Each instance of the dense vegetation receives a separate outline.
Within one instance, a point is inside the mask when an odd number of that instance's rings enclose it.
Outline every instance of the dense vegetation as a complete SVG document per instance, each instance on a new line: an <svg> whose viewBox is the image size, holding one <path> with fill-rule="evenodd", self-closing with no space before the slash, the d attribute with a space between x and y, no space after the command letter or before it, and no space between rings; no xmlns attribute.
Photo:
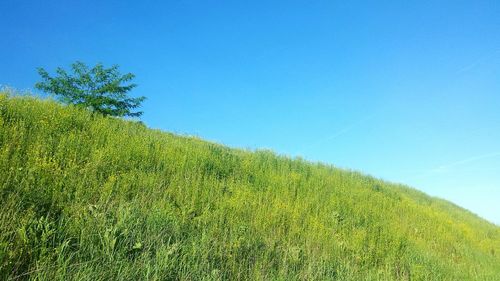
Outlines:
<svg viewBox="0 0 500 281"><path fill-rule="evenodd" d="M140 107L146 97L141 97L133 98L128 96L128 92L137 86L136 84L125 84L134 79L135 75L131 73L121 75L118 65L114 65L110 68L106 68L100 63L90 68L82 62L78 61L72 64L69 72L60 67L56 68L56 76L51 76L44 68L39 68L38 72L42 79L42 81L35 84L36 88L55 97L60 101L66 104L70 104L100 113L105 116L116 116L121 117L125 116L138 117L142 115L142 112L135 112L131 111Z"/></svg>
<svg viewBox="0 0 500 281"><path fill-rule="evenodd" d="M279 156L267 151L252 152L227 148L217 144L149 129L140 123L92 114L83 109L29 97L12 97L5 93L0 95L0 279L67 280L375 280L500 280L500 228L448 202L430 197L411 188L389 183L355 172L338 169L332 166Z"/></svg>

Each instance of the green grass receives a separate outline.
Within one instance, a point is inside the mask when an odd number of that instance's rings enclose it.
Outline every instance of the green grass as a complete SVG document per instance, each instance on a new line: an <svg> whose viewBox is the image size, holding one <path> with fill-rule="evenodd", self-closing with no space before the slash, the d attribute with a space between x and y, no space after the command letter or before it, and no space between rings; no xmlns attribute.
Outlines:
<svg viewBox="0 0 500 281"><path fill-rule="evenodd" d="M500 228L455 205L404 186L390 183L355 172L338 169L333 166L280 156L268 151L248 151L232 149L191 137L185 137L150 129L139 123L94 115L84 110L30 97L15 97L4 92L0 97L0 280L328 280L500 280Z"/></svg>

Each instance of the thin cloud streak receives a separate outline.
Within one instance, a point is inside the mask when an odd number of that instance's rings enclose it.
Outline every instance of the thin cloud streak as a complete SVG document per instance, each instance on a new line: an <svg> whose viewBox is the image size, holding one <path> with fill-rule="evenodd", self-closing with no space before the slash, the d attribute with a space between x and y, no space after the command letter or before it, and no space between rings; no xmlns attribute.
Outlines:
<svg viewBox="0 0 500 281"><path fill-rule="evenodd" d="M472 162L489 158L493 158L499 156L500 156L500 152L494 152L496 153L492 153L480 155L464 159L450 163L443 165L440 166L434 169L434 171L438 171L437 172L449 170L451 168L465 164Z"/></svg>
<svg viewBox="0 0 500 281"><path fill-rule="evenodd" d="M416 176L413 180L417 180L422 179L434 174L440 174L448 172L453 168L459 166L478 161L491 158L500 157L500 152L493 152L495 153L491 153L479 155L467 158L453 162L444 164L437 167L429 170L421 174Z"/></svg>
<svg viewBox="0 0 500 281"><path fill-rule="evenodd" d="M376 115L371 115L367 117L366 117L355 122L345 127L330 135L328 135L304 147L299 151L298 150L298 154L301 154L306 150L319 145L326 142L331 141L347 133L353 129L364 123L369 120L373 119Z"/></svg>
<svg viewBox="0 0 500 281"><path fill-rule="evenodd" d="M500 53L500 49L499 49L492 52L477 59L471 63L463 67L457 71L457 74L467 72L479 65L485 61L489 60L492 57L499 53Z"/></svg>

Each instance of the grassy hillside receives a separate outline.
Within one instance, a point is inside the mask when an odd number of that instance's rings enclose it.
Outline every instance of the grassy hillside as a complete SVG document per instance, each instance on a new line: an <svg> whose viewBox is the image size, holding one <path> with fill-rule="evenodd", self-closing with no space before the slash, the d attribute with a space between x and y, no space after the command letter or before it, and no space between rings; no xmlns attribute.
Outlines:
<svg viewBox="0 0 500 281"><path fill-rule="evenodd" d="M200 140L149 129L138 123L93 115L86 111L29 97L10 97L4 92L0 98L0 280L289 280L500 280L500 228L448 202L430 197L413 189L385 182L359 173L342 170L329 166L276 155L268 151L251 152L233 149Z"/></svg>

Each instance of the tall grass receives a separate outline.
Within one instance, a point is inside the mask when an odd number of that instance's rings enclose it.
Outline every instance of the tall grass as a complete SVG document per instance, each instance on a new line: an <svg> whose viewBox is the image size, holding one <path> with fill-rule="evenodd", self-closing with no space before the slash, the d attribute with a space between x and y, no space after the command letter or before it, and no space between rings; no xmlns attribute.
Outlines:
<svg viewBox="0 0 500 281"><path fill-rule="evenodd" d="M25 97L13 97L4 92L0 97L0 280L349 280L500 280L500 229L465 210L407 187L388 183L356 172L341 170L332 166L279 156L269 151L252 152L232 149L216 144L150 129L139 123L104 117L51 101Z"/></svg>

